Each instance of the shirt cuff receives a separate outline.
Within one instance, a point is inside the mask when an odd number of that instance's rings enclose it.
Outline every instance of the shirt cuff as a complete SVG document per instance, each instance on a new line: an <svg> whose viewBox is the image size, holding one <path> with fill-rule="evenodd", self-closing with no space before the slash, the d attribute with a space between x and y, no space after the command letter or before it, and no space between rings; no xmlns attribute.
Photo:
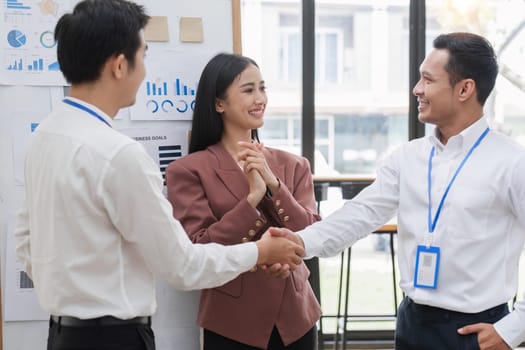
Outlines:
<svg viewBox="0 0 525 350"><path fill-rule="evenodd" d="M308 238L312 236L311 234L307 234L304 229L303 231L298 231L297 234L302 239L305 251L305 255L302 259L310 259L316 256L315 252L312 251L313 249L312 245Z"/></svg>
<svg viewBox="0 0 525 350"><path fill-rule="evenodd" d="M525 338L524 322L520 319L519 314L515 311L513 311L497 322L493 325L496 331L507 344L509 346L512 348L518 347Z"/></svg>
<svg viewBox="0 0 525 350"><path fill-rule="evenodd" d="M247 270L248 270L254 267L257 263L259 252L257 245L255 242L247 242L240 245L245 245L249 246L248 253L248 255L246 259L247 266Z"/></svg>

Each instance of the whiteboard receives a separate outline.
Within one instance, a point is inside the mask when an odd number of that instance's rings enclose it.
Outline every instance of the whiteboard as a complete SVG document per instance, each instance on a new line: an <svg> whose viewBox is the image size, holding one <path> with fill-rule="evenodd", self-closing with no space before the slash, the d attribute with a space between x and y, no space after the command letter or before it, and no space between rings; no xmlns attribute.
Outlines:
<svg viewBox="0 0 525 350"><path fill-rule="evenodd" d="M40 86L27 86L19 85L0 85L0 184L0 265L2 306L1 310L5 315L6 297L5 293L6 277L6 247L9 217L13 217L21 205L24 194L24 187L20 174L20 152L23 153L25 140L18 130L20 125L29 124L42 119L52 108L57 99L57 90L63 88L37 84ZM168 16L169 41L164 43L148 43L149 46L176 53L186 66L190 61L195 65L187 67L196 76L202 69L201 65L218 52L233 52L232 13L232 1L238 6L238 0L195 0L190 1L178 0L137 0L136 2L145 6L150 16ZM199 291L185 292L175 290L162 281L157 281L157 293L158 309L153 318L153 326L158 350L178 349L187 350L199 350L199 329L196 325ZM44 349L47 341L48 321L5 321L2 316L1 330L2 340L0 350L27 350ZM152 119L139 120L131 118L130 109L124 109L115 121L115 129L140 128L190 128L191 123L188 117L180 120ZM183 43L179 41L179 21L181 17L202 17L204 42L200 43ZM37 6L38 0L22 0L25 4ZM77 1L55 0L59 4L75 3ZM152 59L145 64L155 64ZM190 57L198 58L191 61Z"/></svg>

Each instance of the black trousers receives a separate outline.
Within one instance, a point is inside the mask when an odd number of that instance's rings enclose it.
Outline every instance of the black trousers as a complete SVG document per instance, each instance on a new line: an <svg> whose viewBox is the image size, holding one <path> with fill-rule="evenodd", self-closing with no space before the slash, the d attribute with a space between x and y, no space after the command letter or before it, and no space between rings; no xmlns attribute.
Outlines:
<svg viewBox="0 0 525 350"><path fill-rule="evenodd" d="M461 335L457 333L457 329L470 324L480 323L480 322L493 324L509 313L507 304L503 304L492 308L482 312L472 314L456 312L414 303L411 299L405 297L399 307L396 324L395 343L395 349L400 350L479 350L479 344L477 338L477 334Z"/></svg>
<svg viewBox="0 0 525 350"><path fill-rule="evenodd" d="M109 326L69 327L50 321L47 350L155 350L155 344L153 331L150 325L146 324L132 324Z"/></svg>
<svg viewBox="0 0 525 350"><path fill-rule="evenodd" d="M266 350L317 350L317 330L315 326L307 332L304 336L287 346L284 345L278 331L274 326L268 346ZM260 348L247 345L225 337L211 331L204 329L203 332L203 336L204 350L260 350Z"/></svg>

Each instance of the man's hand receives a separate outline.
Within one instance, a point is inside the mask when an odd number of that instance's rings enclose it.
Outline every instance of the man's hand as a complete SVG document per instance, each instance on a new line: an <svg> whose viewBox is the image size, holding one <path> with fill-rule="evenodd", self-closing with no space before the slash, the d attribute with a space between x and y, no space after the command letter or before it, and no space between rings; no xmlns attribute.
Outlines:
<svg viewBox="0 0 525 350"><path fill-rule="evenodd" d="M288 265L289 270L294 271L298 265L302 263L302 258L304 255L304 248L300 245L290 240L283 237L274 237L267 232L256 242L259 252L257 263L259 265L264 264L271 265L279 263L283 266Z"/></svg>
<svg viewBox="0 0 525 350"><path fill-rule="evenodd" d="M268 231L273 237L282 237L290 240L294 242L304 248L304 243L301 237L292 231L286 228L270 227Z"/></svg>
<svg viewBox="0 0 525 350"><path fill-rule="evenodd" d="M274 237L278 237L285 238L299 245L304 248L303 240L300 237L290 230L285 228L278 228L272 227L263 235L270 235ZM262 270L271 275L277 278L288 278L293 270L288 264L277 263L270 266L266 265L261 266Z"/></svg>
<svg viewBox="0 0 525 350"><path fill-rule="evenodd" d="M290 266L286 264L285 265L279 264L281 263L277 263L270 266L266 265L260 265L260 268L267 273L277 278L283 279L287 278L291 275Z"/></svg>
<svg viewBox="0 0 525 350"><path fill-rule="evenodd" d="M478 323L476 324L468 325L459 329L458 328L458 333L462 335L477 333L478 342L481 350L506 350L510 349L510 348L495 330L492 324L482 323Z"/></svg>

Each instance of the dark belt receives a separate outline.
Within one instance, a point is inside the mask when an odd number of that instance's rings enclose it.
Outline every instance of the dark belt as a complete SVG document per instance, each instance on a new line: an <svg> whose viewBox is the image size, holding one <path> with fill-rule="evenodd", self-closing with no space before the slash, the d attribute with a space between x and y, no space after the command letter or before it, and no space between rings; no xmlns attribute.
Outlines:
<svg viewBox="0 0 525 350"><path fill-rule="evenodd" d="M151 317L147 316L137 317L129 319L119 319L112 316L105 316L96 318L88 319L80 319L75 317L65 316L51 316L51 321L57 324L62 326L77 327L85 327L108 326L117 326L139 324L144 324L151 325Z"/></svg>
<svg viewBox="0 0 525 350"><path fill-rule="evenodd" d="M502 315L503 313L508 312L508 307L507 303L502 304L477 313L466 313L444 309L436 307L420 304L415 303L412 299L406 297L409 306L410 304L414 309L415 311L427 317L432 317L452 319L457 318L473 318L488 319L498 315Z"/></svg>

